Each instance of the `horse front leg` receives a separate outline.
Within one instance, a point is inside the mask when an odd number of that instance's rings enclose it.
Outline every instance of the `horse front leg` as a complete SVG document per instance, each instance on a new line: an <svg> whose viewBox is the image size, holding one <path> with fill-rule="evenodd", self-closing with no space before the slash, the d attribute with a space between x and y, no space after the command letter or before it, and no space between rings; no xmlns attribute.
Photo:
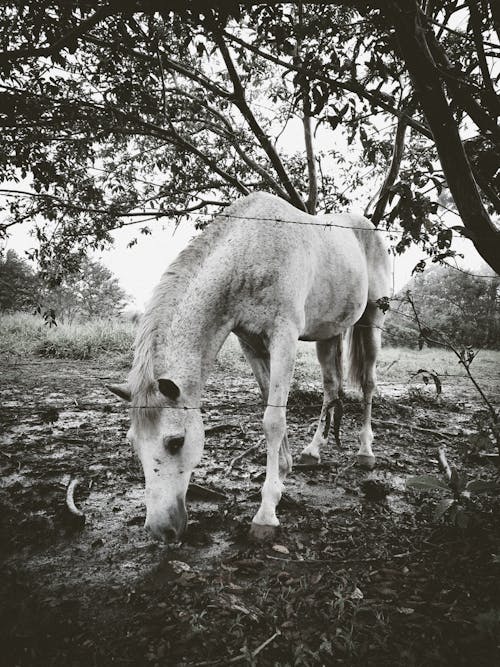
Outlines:
<svg viewBox="0 0 500 667"><path fill-rule="evenodd" d="M281 331L279 336L272 341L270 347L270 379L267 406L264 413L263 424L267 447L266 475L261 494L261 504L252 521L250 536L255 539L263 539L273 536L279 523L276 513L276 508L280 500L284 487L283 483L285 472L288 468L286 452L283 454L283 443L289 444L286 438L286 406L294 367L298 336L296 330L285 333Z"/></svg>
<svg viewBox="0 0 500 667"><path fill-rule="evenodd" d="M263 348L263 344L256 346L252 346L247 343L243 339L239 338L240 345L251 367L261 392L265 406L268 402L270 374L270 357L268 352ZM292 458L289 446L287 434L285 430L279 453L279 469L280 479L283 481L292 469Z"/></svg>

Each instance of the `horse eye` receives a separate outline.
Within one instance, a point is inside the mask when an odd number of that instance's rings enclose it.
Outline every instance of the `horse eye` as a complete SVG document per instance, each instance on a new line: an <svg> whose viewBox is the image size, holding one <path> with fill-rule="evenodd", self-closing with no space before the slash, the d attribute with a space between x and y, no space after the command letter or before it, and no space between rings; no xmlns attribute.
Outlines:
<svg viewBox="0 0 500 667"><path fill-rule="evenodd" d="M178 437L176 438L167 439L165 445L170 454L176 454L180 450L184 443L184 437Z"/></svg>

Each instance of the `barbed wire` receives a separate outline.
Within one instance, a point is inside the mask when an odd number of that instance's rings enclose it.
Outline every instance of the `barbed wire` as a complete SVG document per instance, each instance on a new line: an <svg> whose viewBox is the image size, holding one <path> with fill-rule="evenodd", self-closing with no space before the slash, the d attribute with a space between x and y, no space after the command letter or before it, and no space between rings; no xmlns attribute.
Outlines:
<svg viewBox="0 0 500 667"><path fill-rule="evenodd" d="M34 415L53 412L56 418L62 412L73 412L78 411L83 412L98 411L108 414L122 414L126 416L128 410L148 410L152 411L169 410L199 410L206 412L206 408L202 406L182 406L148 405L132 406L126 403L112 404L93 402L65 404L57 404L41 403L30 406L22 405L17 406L2 405L0 409L14 413L28 413ZM296 406L293 399L286 404L272 404L260 402L244 402L240 403L228 402L227 406L247 409L256 408L262 409L267 407L292 409ZM466 375L437 374L440 379L454 378L471 379ZM312 403L308 402L301 406L305 408L322 408L325 403L321 402ZM217 410L226 406L225 402L217 402ZM499 379L492 376L479 376L478 379L490 378L495 380ZM379 386L395 384L387 382L377 382ZM414 378L415 374L411 374L410 381ZM219 425L223 427L224 423Z"/></svg>
<svg viewBox="0 0 500 667"><path fill-rule="evenodd" d="M182 214L183 215L198 217L199 215L208 216L213 219L222 218L246 221L269 222L274 222L282 224L293 224L303 226L310 226L323 229L336 228L358 231L375 232L384 233L390 236L395 235L403 236L410 233L403 229L386 229L379 227L372 227L345 225L331 222L289 220L275 217L253 216L240 216L233 214L219 213L187 212ZM493 280L500 280L500 277L496 275L483 275L474 273L448 263L443 260L439 260L443 265L475 278L481 278ZM462 233L458 233L446 226L442 226L437 231L451 231L453 238L466 239L473 242L468 236ZM153 215L145 219L133 223L135 224L149 222L161 216ZM328 215L343 215L342 214L318 214L318 218L325 217ZM488 235L478 235L485 238ZM168 215L167 211L164 215ZM498 233L500 236L500 229Z"/></svg>
<svg viewBox="0 0 500 667"><path fill-rule="evenodd" d="M325 229L335 228L359 231L384 233L390 236L410 234L406 229L386 229L379 227L344 225L338 223L300 220L289 220L277 217L270 217L228 214L223 212L213 213L198 211L180 211L174 212L166 210L166 211L152 214L142 219L127 223L120 224L109 231L118 230L131 224L143 224L169 216L186 216L191 217L207 216L213 219L222 218L245 221L268 222L283 224L293 224L301 226L310 226ZM492 280L499 279L498 275L487 275L474 273L448 263L444 259L438 261L448 267L475 278L482 278ZM436 231L450 231L454 238L465 239L472 241L466 234L457 232L449 227L442 226ZM329 215L343 215L332 213L318 214L317 218L325 217ZM36 193L25 193L25 196L36 196ZM480 237L489 239L489 235L475 235ZM123 217L132 214L124 212ZM5 197L10 195L4 192ZM413 239L416 243L419 239ZM500 230L497 231L500 236Z"/></svg>
<svg viewBox="0 0 500 667"><path fill-rule="evenodd" d="M109 404L90 402L80 403L75 399L73 404L65 405L56 405L48 403L32 406L18 406L0 405L0 409L15 412L22 412L35 414L41 411L69 411L74 410L87 411L97 409L103 412L121 412L121 409L113 410ZM130 410L163 410L167 409L180 410L201 410L202 406L135 405L123 404L120 408L125 407ZM59 359L55 360L42 360L35 362L14 362L13 369L22 366L28 366L48 364L60 365L62 363L73 363L75 359ZM389 306L387 311L410 322L415 326L415 333L420 333L415 316ZM263 407L286 408L290 406L258 402L254 404L243 403L240 407ZM462 374L439 373L432 371L441 379L446 379L451 377L471 380L470 376ZM384 330L384 325L356 323L351 328L364 328ZM442 346L446 347L446 336L441 332L430 326L421 319L420 324L444 339ZM474 376L477 380L500 381L500 376L486 375ZM113 381L113 377L92 375L100 383L104 380ZM408 301L404 298L393 297L387 300L395 301L402 305ZM421 369L410 376L410 380L419 374L430 373L425 369ZM368 302L383 310L381 300ZM314 407L308 403L306 407ZM336 322L327 322L332 325Z"/></svg>

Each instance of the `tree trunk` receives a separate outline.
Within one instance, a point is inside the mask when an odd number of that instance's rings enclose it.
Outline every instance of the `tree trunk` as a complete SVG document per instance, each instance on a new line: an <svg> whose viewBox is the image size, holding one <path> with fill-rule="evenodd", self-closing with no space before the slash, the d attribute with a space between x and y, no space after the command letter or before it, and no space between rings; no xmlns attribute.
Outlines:
<svg viewBox="0 0 500 667"><path fill-rule="evenodd" d="M389 5L388 16L395 28L400 51L413 82L417 97L433 135L436 147L447 182L468 235L479 253L494 270L500 274L500 233L493 224L481 200L459 133L458 128L445 95L439 73L436 68L426 41L426 28L422 23L422 17L416 0L390 0Z"/></svg>

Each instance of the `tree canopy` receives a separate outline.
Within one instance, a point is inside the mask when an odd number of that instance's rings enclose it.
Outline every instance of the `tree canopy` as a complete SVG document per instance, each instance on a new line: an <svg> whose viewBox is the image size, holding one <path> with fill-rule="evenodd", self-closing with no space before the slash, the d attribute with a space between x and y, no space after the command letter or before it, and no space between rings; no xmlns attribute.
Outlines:
<svg viewBox="0 0 500 667"><path fill-rule="evenodd" d="M8 250L0 259L0 312L12 312L17 311L40 312L48 322L56 323L61 320L70 322L76 319L85 320L95 317L105 318L118 316L129 298L111 271L99 262L83 257L78 270L62 277L59 285L55 286L45 273L37 273L27 261L23 259L13 250Z"/></svg>
<svg viewBox="0 0 500 667"><path fill-rule="evenodd" d="M178 221L196 211L202 224L236 197L259 188L272 192L311 213L346 209L354 202L363 207L378 227L392 230L396 253L419 242L435 262L453 256L453 237L467 236L491 266L500 272L500 235L490 216L500 214L500 132L496 123L500 108L497 93L500 21L496 3L452 0L385 0L303 3L99 2L5 2L0 24L1 42L0 121L3 145L0 161L6 217L0 229L5 235L11 226L32 220L39 246L34 255L46 267L73 268L88 248L100 248L110 241L110 231L123 225L137 224L139 233L148 233L153 222L165 217ZM456 225L442 219L447 208L456 213Z"/></svg>
<svg viewBox="0 0 500 667"><path fill-rule="evenodd" d="M30 265L26 260L21 258L14 250L10 249L0 257L0 312L10 312L18 310L22 311L29 310L34 310L40 302L40 298L41 288L39 279Z"/></svg>
<svg viewBox="0 0 500 667"><path fill-rule="evenodd" d="M100 262L84 258L81 263L79 270L66 275L58 286L53 287L44 283L42 294L43 309L55 312L55 318L68 322L75 320L86 321L93 318L109 318L118 317L129 299L127 294L111 271Z"/></svg>

